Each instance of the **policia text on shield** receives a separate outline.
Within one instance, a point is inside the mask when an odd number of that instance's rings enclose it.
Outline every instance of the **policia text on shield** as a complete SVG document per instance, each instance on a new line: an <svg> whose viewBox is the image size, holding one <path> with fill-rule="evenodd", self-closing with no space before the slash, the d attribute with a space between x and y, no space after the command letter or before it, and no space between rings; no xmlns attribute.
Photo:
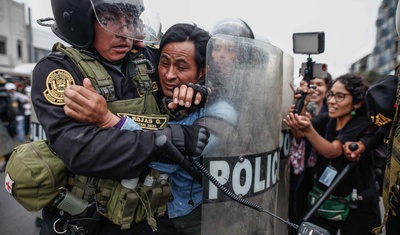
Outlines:
<svg viewBox="0 0 400 235"><path fill-rule="evenodd" d="M303 222L300 226L285 220L282 218L264 209L260 206L254 203L240 197L227 189L221 184L199 163L195 161L191 161L201 173L209 179L219 189L226 195L235 201L243 205L247 206L260 212L263 212L270 215L287 224L295 229L298 229L298 234L301 235L311 234L324 235L330 235L328 231L320 227L308 222ZM169 141L165 135L161 135L156 138L155 144L169 154L175 161L177 163L185 168L190 167L189 162L192 158L187 158ZM326 197L320 200L321 204ZM337 181L341 181L341 178L338 178ZM320 204L316 205L314 206L319 206ZM316 211L312 209L311 211Z"/></svg>

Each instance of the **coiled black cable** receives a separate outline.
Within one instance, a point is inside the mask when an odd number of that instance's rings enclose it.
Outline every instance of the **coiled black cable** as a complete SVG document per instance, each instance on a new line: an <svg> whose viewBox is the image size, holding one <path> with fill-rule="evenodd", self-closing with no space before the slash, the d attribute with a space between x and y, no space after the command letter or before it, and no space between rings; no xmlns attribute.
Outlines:
<svg viewBox="0 0 400 235"><path fill-rule="evenodd" d="M298 230L298 225L286 220L264 209L260 206L254 203L240 197L229 190L221 184L219 183L217 179L210 174L208 170L204 168L204 166L199 163L200 162L195 161L191 158L189 158L191 163L195 165L202 174L207 178L220 190L226 195L233 200L243 205L247 206L256 210L259 212L263 212L268 214L274 217L287 224L293 228Z"/></svg>
<svg viewBox="0 0 400 235"><path fill-rule="evenodd" d="M206 177L220 190L226 195L233 200L243 205L247 206L256 210L259 212L263 212L268 214L274 217L287 224L293 228L297 230L299 226L295 224L285 220L278 216L264 209L260 206L254 203L242 198L230 191L221 184L198 162L189 157L189 159L183 156L181 152L169 141L165 135L156 136L155 145L163 149L169 156L169 157L173 158L176 163L184 169L189 169L188 173L192 175L193 171L191 168L191 163ZM200 184L201 180L197 179Z"/></svg>

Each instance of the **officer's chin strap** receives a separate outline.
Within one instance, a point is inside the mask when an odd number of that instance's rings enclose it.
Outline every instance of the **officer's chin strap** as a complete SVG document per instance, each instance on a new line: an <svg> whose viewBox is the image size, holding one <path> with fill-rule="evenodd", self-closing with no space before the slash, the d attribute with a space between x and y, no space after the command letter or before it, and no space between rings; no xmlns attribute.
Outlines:
<svg viewBox="0 0 400 235"><path fill-rule="evenodd" d="M216 180L200 163L189 158L192 163L200 170L202 174L208 178L212 183L226 195L233 200L239 203L254 209L260 212L264 212L285 223L296 230L300 227L298 225L284 219L264 209L260 206L254 203L240 197L227 189ZM157 137L155 142L157 146L164 149L168 153L171 158L176 158L180 163L182 158L187 160L182 154L172 143L168 141L167 137L165 135L161 135Z"/></svg>

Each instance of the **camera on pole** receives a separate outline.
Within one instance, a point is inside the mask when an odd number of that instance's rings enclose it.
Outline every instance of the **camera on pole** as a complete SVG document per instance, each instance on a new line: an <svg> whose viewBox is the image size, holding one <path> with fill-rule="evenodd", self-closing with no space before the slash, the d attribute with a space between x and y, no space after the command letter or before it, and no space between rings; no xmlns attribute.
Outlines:
<svg viewBox="0 0 400 235"><path fill-rule="evenodd" d="M302 63L301 74L302 72L303 80L307 82L308 87L310 87L310 81L316 77L320 78L324 78L328 76L327 68L326 64L319 63L315 63L315 61L312 61L311 54L319 54L324 52L325 46L325 32L307 32L303 33L293 33L293 52L296 54L308 54L307 62ZM305 98L307 94L300 92L303 96L296 101L295 107L293 112L299 114L303 108Z"/></svg>

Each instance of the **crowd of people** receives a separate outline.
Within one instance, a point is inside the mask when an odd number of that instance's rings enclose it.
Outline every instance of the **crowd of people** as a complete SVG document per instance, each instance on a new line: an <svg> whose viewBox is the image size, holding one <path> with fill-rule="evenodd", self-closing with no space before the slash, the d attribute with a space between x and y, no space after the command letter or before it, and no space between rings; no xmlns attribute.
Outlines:
<svg viewBox="0 0 400 235"><path fill-rule="evenodd" d="M0 172L4 170L7 162L11 154L12 150L16 145L24 142L29 134L31 109L30 90L30 85L23 86L18 82L11 82L0 76L0 142L2 143L0 147Z"/></svg>
<svg viewBox="0 0 400 235"><path fill-rule="evenodd" d="M203 191L200 177L177 163L156 144L158 137L164 135L180 152L201 163L201 155L224 138L204 120L211 119L218 125L235 126L238 121L233 106L218 99L230 81L218 81L213 85L205 82L205 76L209 71L206 65L207 43L213 35L222 34L255 40L252 29L241 19L231 18L217 23L210 33L194 24L184 23L173 24L162 36L152 35L156 42L145 43L145 19L140 18L146 8L142 1L100 0L85 0L79 7L66 1L51 0L55 21L52 32L72 46L67 47L57 42L52 52L38 62L33 72L34 83L18 92L16 85L0 78L0 158L0 171L4 168L14 146L14 139L22 144L28 132L32 105L46 133L49 147L60 157L68 169L72 178L82 184L69 184L65 187L72 192L82 191L86 201L96 201L96 194L86 186L95 179L109 179L119 188L124 179L137 179L141 186L150 178L156 181L166 172L170 188L162 200L155 202L147 198L149 206L157 208L158 215L130 216L123 213L117 218L96 211L77 215L65 214L61 205L52 204L43 208L43 222L40 235L65 233L70 234L201 234ZM358 74L349 73L336 77L313 78L309 85L302 81L293 101L305 94L305 105L298 114L289 109L284 121L291 131L289 221L299 224L321 194L329 188L338 176L350 166L350 170L333 190L323 206L328 207L334 203L342 209L337 213L324 213L318 210L307 220L335 234L371 234L382 223L379 208L380 189L376 187L376 172L373 151L386 138L389 148L388 153L397 154L391 147L397 132L397 120L391 111L395 131L377 134L377 123L371 122L372 105L376 96L364 78ZM211 55L222 72L229 62L242 52L233 46L215 44ZM396 213L385 212L389 234L396 234L398 228L392 222ZM387 189L386 201L399 196L392 188ZM164 187L160 184L151 184L153 192ZM358 143L358 150L348 148L351 143ZM398 211L391 202L392 207L386 206L387 211ZM90 185L104 192L102 184ZM129 206L136 207L125 199L120 199ZM84 58L86 62L82 64L75 58ZM298 234L293 230L289 229L289 234ZM67 12L71 13L71 17L64 17ZM396 186L391 178L390 186Z"/></svg>
<svg viewBox="0 0 400 235"><path fill-rule="evenodd" d="M342 200L344 204L343 211L339 213L329 213L319 212L313 215L309 220L313 223L328 230L330 234L336 234L340 229L340 234L370 234L372 230L380 224L379 196L375 181L373 159L370 152L365 152L363 158L354 159L344 153L343 144L347 142L357 141L365 135L371 128L371 120L368 114L366 102L366 93L369 86L363 78L356 74L345 74L335 79L330 89L326 91L326 103L329 111L311 118L303 113L298 114L291 112L285 118L284 122L294 130L293 134L296 139L306 138L317 152L317 156L311 183L308 187L306 198L309 202L307 210L314 204L319 195L331 186L336 176L340 174L351 162L357 162L332 191L330 197L336 196L335 200ZM355 198L357 205L353 207L349 204L354 192L356 192ZM328 203L324 209L332 211L338 207L328 208ZM303 211L299 216L305 216L307 212Z"/></svg>

